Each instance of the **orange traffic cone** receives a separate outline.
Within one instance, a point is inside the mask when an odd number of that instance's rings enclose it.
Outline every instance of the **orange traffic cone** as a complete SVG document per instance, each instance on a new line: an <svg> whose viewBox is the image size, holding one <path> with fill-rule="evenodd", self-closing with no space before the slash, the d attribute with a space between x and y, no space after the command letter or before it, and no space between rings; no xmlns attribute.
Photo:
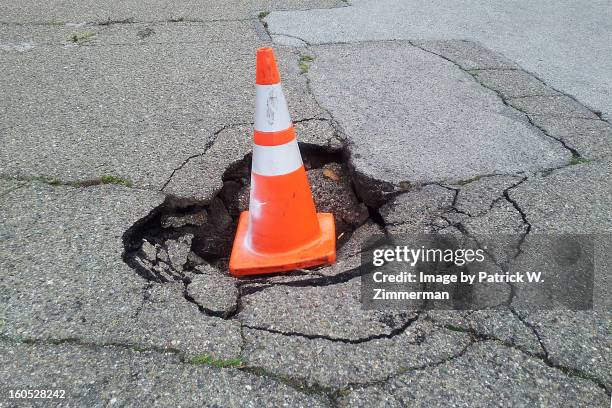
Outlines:
<svg viewBox="0 0 612 408"><path fill-rule="evenodd" d="M317 213L314 204L295 134L281 86L273 50L269 48L257 49L256 88L256 105L249 210L241 213L229 263L230 274L237 276L278 272L335 262L335 227L333 215L329 213Z"/></svg>

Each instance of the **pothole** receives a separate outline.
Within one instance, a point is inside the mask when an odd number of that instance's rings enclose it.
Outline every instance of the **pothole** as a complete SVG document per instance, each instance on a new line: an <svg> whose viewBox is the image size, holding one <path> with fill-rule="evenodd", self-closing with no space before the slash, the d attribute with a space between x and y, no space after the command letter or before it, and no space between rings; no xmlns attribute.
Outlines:
<svg viewBox="0 0 612 408"><path fill-rule="evenodd" d="M147 280L161 283L175 281L191 282L195 275L202 274L202 266L209 265L221 272L227 272L232 243L240 213L248 209L251 160L251 153L229 165L222 176L223 186L219 192L207 202L184 205L184 201L170 196L147 216L138 221L124 233L123 240L125 249L123 257L125 262ZM318 212L330 212L334 214L338 248L347 241L353 231L369 220L380 223L380 216L375 208L367 207L359 197L348 162L346 151L342 149L331 149L312 144L299 143L316 207Z"/></svg>

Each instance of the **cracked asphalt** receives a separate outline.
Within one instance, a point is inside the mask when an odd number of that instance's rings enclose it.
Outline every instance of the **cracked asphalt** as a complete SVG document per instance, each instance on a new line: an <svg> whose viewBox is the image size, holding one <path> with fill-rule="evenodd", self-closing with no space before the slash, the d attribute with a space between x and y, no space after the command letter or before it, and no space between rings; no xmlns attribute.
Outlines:
<svg viewBox="0 0 612 408"><path fill-rule="evenodd" d="M469 21L438 30L440 5L338 0L195 2L185 1L48 3L9 0L0 5L0 390L0 406L27 406L33 401L8 400L8 389L66 389L66 399L53 401L60 406L296 406L311 407L492 406L608 406L612 389L611 292L612 126L609 121L609 70L586 49L569 57L571 47L590 37L598 45L609 23L588 8L575 16L592 22L573 26L573 41L532 35L526 48L523 37L564 21L575 7L561 2L539 22L525 2L517 2L516 13L492 5ZM375 233L424 233L464 234L511 233L521 237L496 253L498 265L527 261L537 233L596 233L597 268L593 312L522 311L510 287L484 311L440 311L362 310L360 302L360 245ZM225 245L231 236L237 212L244 206L254 108L254 54L260 46L274 46L285 91L318 207L333 210L344 227L336 265L238 281L227 274ZM486 25L488 15L506 23Z"/></svg>

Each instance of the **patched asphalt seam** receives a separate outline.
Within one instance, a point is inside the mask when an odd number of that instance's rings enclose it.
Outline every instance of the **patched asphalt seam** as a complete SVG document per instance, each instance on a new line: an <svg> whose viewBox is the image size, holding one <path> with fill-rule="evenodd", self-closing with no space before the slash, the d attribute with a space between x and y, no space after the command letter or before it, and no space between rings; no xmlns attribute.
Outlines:
<svg viewBox="0 0 612 408"><path fill-rule="evenodd" d="M458 63L447 57L435 52L420 46L413 41L407 41L413 46L426 52L437 56L452 63L458 68L469 75L479 84L483 87L490 90L496 94L505 106L522 113L533 127L537 129L545 135L561 144L566 150L570 151L573 157L582 157L578 151L572 147L567 145L566 142L549 134L545 129L535 124L532 120L528 113L510 104L507 99L514 99L512 98L505 98L501 93L501 92L479 81L473 70L468 70L464 68ZM521 71L539 80L539 79L530 73L519 68L514 71ZM558 92L556 89L548 86L545 82L541 81L544 84L551 89ZM584 105L570 96L574 101L584 107Z"/></svg>
<svg viewBox="0 0 612 408"><path fill-rule="evenodd" d="M62 345L70 345L83 347L95 351L104 348L113 347L128 350L134 352L153 352L161 354L172 354L177 356L182 363L186 363L184 352L175 348L150 346L143 346L136 343L106 342L100 343L85 341L82 339L74 337L60 338L46 338L42 339L30 338L16 338L0 335L0 341L11 343L20 343L30 345L55 346Z"/></svg>
<svg viewBox="0 0 612 408"><path fill-rule="evenodd" d="M146 190L150 191L150 189L136 186L133 185L131 180L125 179L124 178L110 175L105 175L94 178L70 181L61 180L57 178L48 176L13 176L2 174L0 174L0 179L11 181L21 181L27 183L17 187L20 188L25 186L29 183L40 183L55 187L62 187L85 188L93 187L103 185L114 185L126 188L141 190ZM9 192L14 190L9 190Z"/></svg>
<svg viewBox="0 0 612 408"><path fill-rule="evenodd" d="M256 20L256 17L250 17L231 19L212 19L208 20L202 19L192 19L180 17L156 20L137 20L133 17L129 17L124 19L118 20L83 21L77 22L68 21L48 22L43 21L39 22L14 22L0 21L0 25L17 26L21 26L25 27L30 26L46 26L60 28L73 28L96 27L106 27L116 25L124 25L155 24L166 24L189 23L197 24L227 22L240 22ZM80 26L76 27L71 24L77 24Z"/></svg>
<svg viewBox="0 0 612 408"><path fill-rule="evenodd" d="M345 156L344 160L349 168L351 181L351 186L358 199L366 205L374 221L385 229L384 219L381 224L382 217L376 217L379 208L395 196L407 190L387 182L366 176L357 170L352 161L352 153L351 149L352 143L344 130L340 124L334 117L331 111L324 106L316 97L316 95L313 91L311 81L307 72L303 72L307 94L310 94L319 109L328 117L324 120L327 120L333 129L333 136L339 141L342 146L342 151ZM299 64L299 60L302 55L300 49L293 52ZM312 64L316 62L316 57L312 60ZM308 44L305 48L309 48Z"/></svg>
<svg viewBox="0 0 612 408"><path fill-rule="evenodd" d="M286 34L271 32L268 29L268 32L270 36L274 35L278 36L282 36L290 38L296 39L304 43L306 47L312 46L314 44L312 44L306 40L298 36L287 34ZM265 26L267 29L267 24Z"/></svg>
<svg viewBox="0 0 612 408"><path fill-rule="evenodd" d="M26 186L27 186L27 183L24 183L10 188L2 192L2 194L0 194L0 198L2 198L9 195L9 194Z"/></svg>

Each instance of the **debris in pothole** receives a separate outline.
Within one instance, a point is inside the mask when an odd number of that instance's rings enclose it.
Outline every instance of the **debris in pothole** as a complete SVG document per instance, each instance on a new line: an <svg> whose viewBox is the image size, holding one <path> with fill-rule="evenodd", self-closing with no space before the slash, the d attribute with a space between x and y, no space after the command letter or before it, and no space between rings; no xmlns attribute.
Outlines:
<svg viewBox="0 0 612 408"><path fill-rule="evenodd" d="M187 262L194 266L201 265L202 265L206 263L204 259L192 251L190 251L187 257Z"/></svg>
<svg viewBox="0 0 612 408"><path fill-rule="evenodd" d="M232 207L233 215L235 216L239 215L243 211L247 211L249 206L249 198L250 182L247 181L240 189L236 194L234 204Z"/></svg>
<svg viewBox="0 0 612 408"><path fill-rule="evenodd" d="M320 169L311 169L307 174L313 196L318 212L329 212L334 214L336 222L336 231L338 235L346 231L351 230L365 223L369 216L368 208L358 200L350 185L350 181L346 167L338 163L328 163Z"/></svg>
<svg viewBox="0 0 612 408"><path fill-rule="evenodd" d="M187 234L180 237L176 240L167 240L166 243L167 251L170 263L176 270L181 271L183 270L183 265L187 262L187 258L190 251L193 235L191 234Z"/></svg>
<svg viewBox="0 0 612 408"><path fill-rule="evenodd" d="M208 209L208 222L197 229L197 233L193 250L199 255L206 259L227 257L231 248L231 240L235 227L234 221L228 212L223 202L220 198L216 197L212 199Z"/></svg>
<svg viewBox="0 0 612 408"><path fill-rule="evenodd" d="M208 266L224 272L227 264L240 212L248 210L249 202L251 155L247 154L244 158L228 166L222 177L223 186L217 194L204 202L195 201L186 197L169 196L165 202L145 218L138 222L123 235L126 249L125 261L146 279L158 282L181 281L187 282L194 277L204 274L196 268ZM322 147L312 144L304 144L300 146L314 201L318 212L328 212L334 214L339 245L347 241L351 233L367 222L370 217L370 211L353 190L353 180L341 151ZM196 277L197 282L204 277ZM194 288L203 284L197 283Z"/></svg>
<svg viewBox="0 0 612 408"><path fill-rule="evenodd" d="M179 228L190 225L191 226L200 226L204 225L207 221L207 215L206 210L202 209L200 211L183 215L166 215L162 216L161 222L162 228Z"/></svg>
<svg viewBox="0 0 612 408"><path fill-rule="evenodd" d="M168 264L169 258L167 251L162 247L158 244L156 244L157 254L157 259Z"/></svg>
<svg viewBox="0 0 612 408"><path fill-rule="evenodd" d="M249 190L244 186L248 186L248 178L245 178L239 181L233 180L225 181L223 187L218 196L224 203L227 207L228 212L232 217L236 218L240 212L245 210L248 208Z"/></svg>
<svg viewBox="0 0 612 408"><path fill-rule="evenodd" d="M174 269L169 265L161 261L152 267L152 271L163 281L169 281L178 280L182 279L182 274L178 271Z"/></svg>
<svg viewBox="0 0 612 408"><path fill-rule="evenodd" d="M187 261L193 237L192 233L177 237L177 239L169 239L163 242L163 245L158 243L153 244L146 239L141 239L141 244L136 252L136 256L133 259L139 273L149 280L160 282L167 282L181 280L184 278L183 267Z"/></svg>
<svg viewBox="0 0 612 408"><path fill-rule="evenodd" d="M338 181L340 180L340 176L333 170L335 169L328 168L324 168L323 171L323 175L328 178L334 181Z"/></svg>
<svg viewBox="0 0 612 408"><path fill-rule="evenodd" d="M363 224L369 217L368 209L356 196L351 186L350 180L346 166L339 163L332 162L326 164L321 168L314 168L307 171L308 180L314 201L318 212L329 212L334 214L336 225L336 235L338 236L344 232L351 231ZM236 195L236 203L235 210L236 214L248 210L250 186L247 182Z"/></svg>
<svg viewBox="0 0 612 408"><path fill-rule="evenodd" d="M192 299L197 304L210 313L225 317L237 309L238 289L236 285L236 279L225 274L210 265L200 265L195 267L194 273L191 276L191 281L186 288L186 295Z"/></svg>
<svg viewBox="0 0 612 408"><path fill-rule="evenodd" d="M157 258L157 250L155 246L150 243L146 240L143 240L142 245L140 249L140 253L143 255L146 260L153 262L155 262Z"/></svg>

